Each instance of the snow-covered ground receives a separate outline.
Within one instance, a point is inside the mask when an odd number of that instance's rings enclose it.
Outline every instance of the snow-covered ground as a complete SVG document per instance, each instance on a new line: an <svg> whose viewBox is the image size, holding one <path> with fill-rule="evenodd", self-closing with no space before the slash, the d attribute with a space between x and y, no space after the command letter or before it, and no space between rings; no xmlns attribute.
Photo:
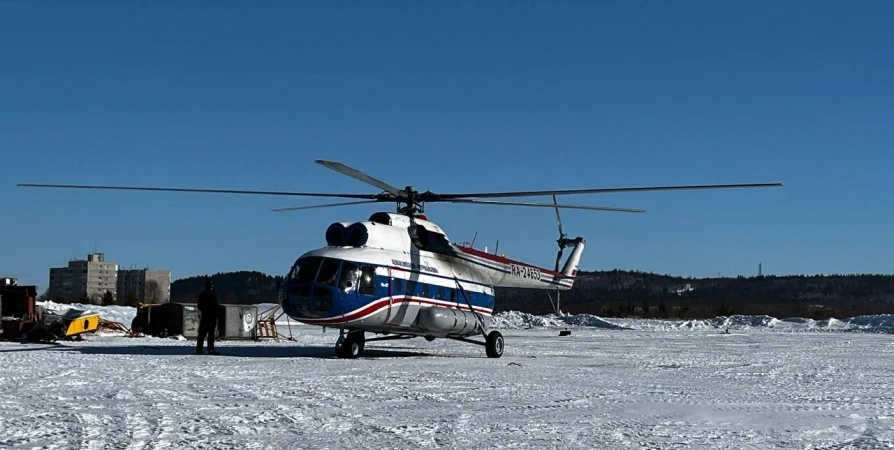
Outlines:
<svg viewBox="0 0 894 450"><path fill-rule="evenodd" d="M161 448L353 448L722 448L893 448L894 440L894 335L885 333L886 316L826 323L754 317L737 317L695 322L675 321L602 320L588 315L563 318L508 313L500 315L507 346L502 359L486 359L483 348L458 342L414 340L370 343L360 360L338 360L332 356L336 331L306 326L291 326L296 341L223 341L219 347L224 356L194 356L191 341L99 335L57 345L0 343L0 448L118 449ZM558 337L558 329L573 328L572 336ZM126 308L116 320L129 325ZM105 317L104 308L88 307Z"/></svg>

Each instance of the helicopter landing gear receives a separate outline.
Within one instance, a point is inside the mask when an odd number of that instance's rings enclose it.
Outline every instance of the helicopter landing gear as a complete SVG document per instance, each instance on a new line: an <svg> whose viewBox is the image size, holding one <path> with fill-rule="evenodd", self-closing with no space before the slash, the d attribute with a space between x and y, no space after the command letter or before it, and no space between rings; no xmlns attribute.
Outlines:
<svg viewBox="0 0 894 450"><path fill-rule="evenodd" d="M340 335L335 345L335 351L336 357L341 358L353 359L358 357L363 350L365 345L365 336L363 331L353 331Z"/></svg>
<svg viewBox="0 0 894 450"><path fill-rule="evenodd" d="M489 358L498 358L502 356L504 348L504 340L502 335L499 331L493 330L486 336L485 347L486 353Z"/></svg>

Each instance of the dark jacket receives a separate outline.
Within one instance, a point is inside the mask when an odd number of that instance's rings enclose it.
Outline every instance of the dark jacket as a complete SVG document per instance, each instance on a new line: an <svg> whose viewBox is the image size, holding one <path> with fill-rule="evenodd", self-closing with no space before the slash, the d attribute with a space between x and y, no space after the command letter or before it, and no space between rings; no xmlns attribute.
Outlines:
<svg viewBox="0 0 894 450"><path fill-rule="evenodd" d="M220 305L217 298L216 293L213 289L205 289L198 295L197 306L201 313L203 318L217 317L219 313Z"/></svg>

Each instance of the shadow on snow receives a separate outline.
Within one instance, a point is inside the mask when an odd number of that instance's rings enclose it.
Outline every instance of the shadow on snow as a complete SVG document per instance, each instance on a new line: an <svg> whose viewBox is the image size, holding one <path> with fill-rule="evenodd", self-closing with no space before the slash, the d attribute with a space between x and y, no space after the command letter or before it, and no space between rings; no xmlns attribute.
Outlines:
<svg viewBox="0 0 894 450"><path fill-rule="evenodd" d="M157 356L194 356L204 358L211 358L216 356L202 355L196 355L194 344L181 346L167 345L156 346L150 345L127 345L105 346L101 345L79 346L71 346L58 344L25 344L21 347L9 349L0 349L0 354L5 353L39 351L52 351L77 352L90 355L134 355ZM333 346L295 346L242 345L238 346L220 346L216 349L221 353L220 357L255 358L311 358L336 359ZM366 348L358 359L398 358L403 357L430 357L439 356L419 351Z"/></svg>

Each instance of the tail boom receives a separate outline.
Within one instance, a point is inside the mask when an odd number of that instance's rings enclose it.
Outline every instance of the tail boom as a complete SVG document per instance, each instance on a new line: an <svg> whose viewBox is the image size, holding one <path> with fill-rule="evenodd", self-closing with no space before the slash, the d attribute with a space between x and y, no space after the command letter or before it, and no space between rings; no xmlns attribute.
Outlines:
<svg viewBox="0 0 894 450"><path fill-rule="evenodd" d="M519 261L483 252L469 247L457 246L461 253L460 258L466 262L474 264L475 271L483 271L495 287L508 287L533 289L566 290L571 289L579 269L580 259L585 246L585 241L581 238L577 238L568 242L573 245L573 249L561 271L557 271L532 265Z"/></svg>

